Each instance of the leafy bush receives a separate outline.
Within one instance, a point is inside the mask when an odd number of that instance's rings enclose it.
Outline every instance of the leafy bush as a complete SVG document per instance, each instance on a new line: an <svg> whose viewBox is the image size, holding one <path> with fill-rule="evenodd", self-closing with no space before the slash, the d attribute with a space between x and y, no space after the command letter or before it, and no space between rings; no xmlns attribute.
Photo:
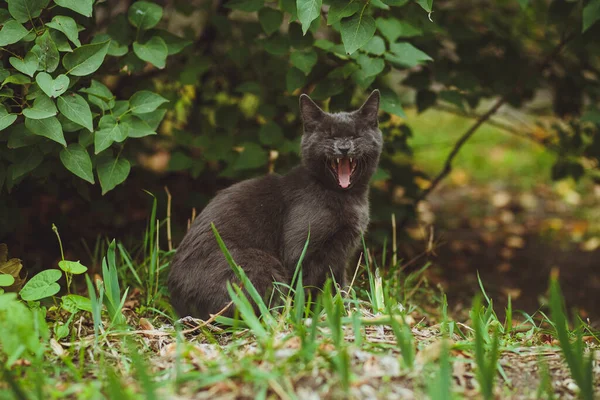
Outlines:
<svg viewBox="0 0 600 400"><path fill-rule="evenodd" d="M419 113L438 105L482 123L505 104L523 108L539 93L547 100L540 115L544 121L531 137L558 155L552 174L557 179L589 173L599 180L600 134L598 43L600 10L597 0L581 3L561 0L495 2L490 8L473 6L468 0L434 3L428 0L374 0L363 2L340 0L283 0L268 3L260 0L174 1L163 9L152 2L73 0L10 0L8 10L0 10L0 44L3 48L0 119L0 192L10 191L27 178L34 190L48 190L47 183L59 183L53 194L75 191L98 208L100 191L89 185L98 181L104 194L126 179L133 165L162 174L169 173L198 179L204 184L195 186L180 206L199 207L223 183L273 171L284 172L297 163L300 135L297 96L305 91L330 111L352 109L366 92L378 87L382 94L380 122L386 141L373 195L373 220L387 219L393 211L401 221L413 214L414 200L426 195L432 179L412 165L411 128L405 123L403 106L414 106ZM0 199L1 236L17 225L18 200ZM149 187L150 178L134 187ZM440 176L452 169L452 158ZM131 193L123 193L119 199L129 199ZM485 112L492 99L497 105ZM29 6L32 15L21 13ZM467 141L475 130L463 137Z"/></svg>
<svg viewBox="0 0 600 400"><path fill-rule="evenodd" d="M0 130L4 130L1 140L6 143L0 150L0 191L4 183L8 191L29 175L41 178L55 176L57 165L51 161L58 158L64 167L77 177L92 184L98 179L104 194L126 179L130 171L130 161L120 154L128 140L154 135L167 110L158 108L168 100L149 90L139 90L127 98L116 97L102 81L109 73L135 71L147 63L164 69L167 56L179 52L184 42L161 30L155 29L162 17L162 8L155 4L143 1L134 3L125 15L115 16L105 33L98 30L92 17L94 0L56 0L52 6L48 0L9 0L7 9L0 10L0 42L3 50L12 56L4 59L0 74L2 103L0 107Z"/></svg>

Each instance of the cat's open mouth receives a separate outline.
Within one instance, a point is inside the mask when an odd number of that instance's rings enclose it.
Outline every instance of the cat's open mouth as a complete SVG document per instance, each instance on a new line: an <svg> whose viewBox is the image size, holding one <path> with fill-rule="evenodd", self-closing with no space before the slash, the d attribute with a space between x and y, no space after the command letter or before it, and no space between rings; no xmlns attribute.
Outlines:
<svg viewBox="0 0 600 400"><path fill-rule="evenodd" d="M356 158L348 157L339 158L331 159L329 165L334 173L338 181L339 186L345 189L349 187L351 182L351 178L356 168L357 164Z"/></svg>

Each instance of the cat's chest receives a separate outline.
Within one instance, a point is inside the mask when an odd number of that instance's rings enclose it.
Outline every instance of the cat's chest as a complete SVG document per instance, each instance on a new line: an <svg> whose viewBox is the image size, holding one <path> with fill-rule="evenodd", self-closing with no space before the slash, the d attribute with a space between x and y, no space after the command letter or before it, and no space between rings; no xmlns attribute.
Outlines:
<svg viewBox="0 0 600 400"><path fill-rule="evenodd" d="M285 243L287 248L285 252L289 255L297 253L301 250L310 231L309 249L317 249L330 244L338 238L345 240L351 240L360 237L361 232L366 230L369 220L369 208L367 199L345 198L325 198L317 196L313 196L300 199L291 206L287 213L284 224L284 231Z"/></svg>

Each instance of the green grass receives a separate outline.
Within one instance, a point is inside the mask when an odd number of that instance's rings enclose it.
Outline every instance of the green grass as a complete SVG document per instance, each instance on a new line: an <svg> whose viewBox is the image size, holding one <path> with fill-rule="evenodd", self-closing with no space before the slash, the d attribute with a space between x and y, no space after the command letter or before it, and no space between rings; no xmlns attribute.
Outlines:
<svg viewBox="0 0 600 400"><path fill-rule="evenodd" d="M0 361L2 368L0 399L117 398L129 399L194 398L197 392L214 399L241 396L294 399L311 394L328 398L363 398L411 395L417 398L442 399L530 395L562 397L570 388L550 385L557 375L574 378L580 398L592 398L600 382L593 380L589 350L595 344L582 341L583 333L598 336L581 322L571 331L564 313L558 285L551 282L551 312L546 320L543 313L522 318L508 306L505 321L500 321L480 279L481 296L475 298L468 322L453 320L444 293L422 286L425 268L404 277L401 264L388 255L377 265L365 243L357 281L349 292L342 291L331 281L317 299L308 299L302 285L301 258L292 284L278 287L286 297L276 303L260 297L213 227L216 238L241 283L227 286L237 311L237 318L217 318L218 324L174 319L163 288L170 252L161 250L157 240L161 223L146 232L145 246L130 252L114 241L107 244L102 266L102 282L86 281L92 310L69 313L60 307L60 296L26 304L11 293L0 295ZM526 379L519 361L529 356L539 357L542 368ZM436 309L423 309L419 298L439 299ZM67 326L68 334L60 340L55 326ZM558 347L547 344L547 335L560 339ZM305 250L310 247L310 236L305 243ZM541 359L551 353L557 358Z"/></svg>
<svg viewBox="0 0 600 400"><path fill-rule="evenodd" d="M531 190L537 182L551 183L550 172L555 159L554 155L537 144L489 124L484 124L462 148L453 165L455 169L461 169L477 184L493 181L503 181L513 188L521 190ZM430 109L419 115L413 109L407 112L407 123L412 130L413 138L409 141L414 151L415 164L429 174L438 174L454 144L463 133L474 123L473 119L463 117L446 112Z"/></svg>

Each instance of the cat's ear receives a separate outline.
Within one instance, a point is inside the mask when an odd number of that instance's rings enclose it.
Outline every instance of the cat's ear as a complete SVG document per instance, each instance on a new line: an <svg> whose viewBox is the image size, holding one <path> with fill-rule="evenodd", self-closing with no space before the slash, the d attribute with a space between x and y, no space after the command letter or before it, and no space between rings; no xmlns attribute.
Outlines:
<svg viewBox="0 0 600 400"><path fill-rule="evenodd" d="M378 125L378 115L380 100L380 92L376 88L370 95L363 105L360 108L357 112L361 119L371 125L376 126Z"/></svg>
<svg viewBox="0 0 600 400"><path fill-rule="evenodd" d="M302 94L299 100L301 117L304 124L307 125L313 124L321 122L324 116L325 116L325 112L306 94Z"/></svg>

